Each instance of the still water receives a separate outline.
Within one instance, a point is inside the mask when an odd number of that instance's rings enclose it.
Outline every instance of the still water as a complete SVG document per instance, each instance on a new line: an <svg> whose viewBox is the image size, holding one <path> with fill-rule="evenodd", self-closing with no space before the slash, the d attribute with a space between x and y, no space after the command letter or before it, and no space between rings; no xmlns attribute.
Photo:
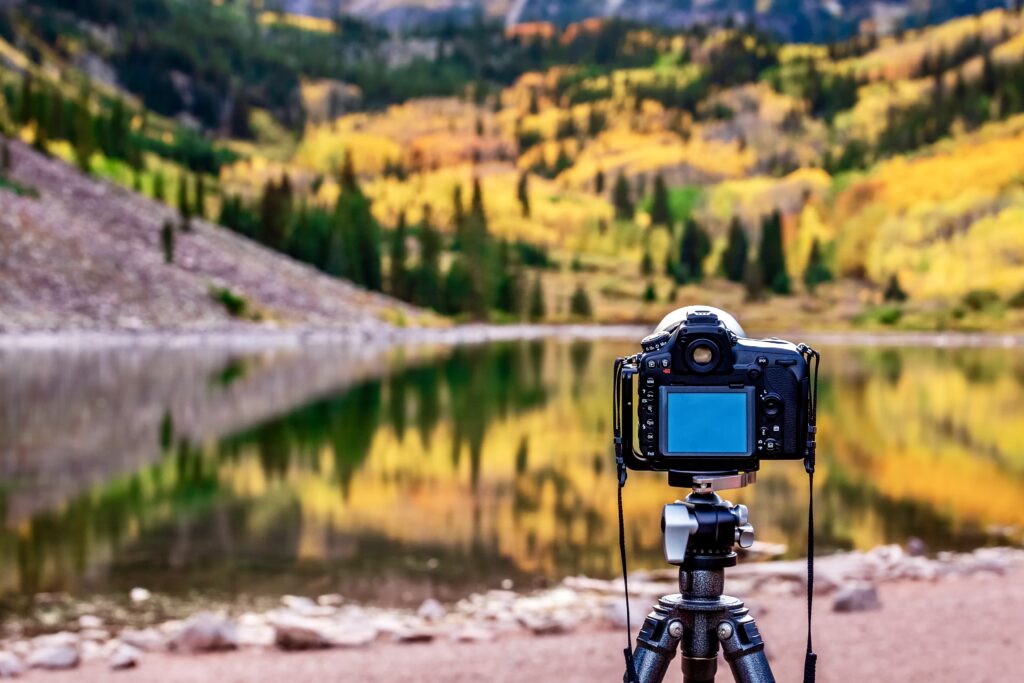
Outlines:
<svg viewBox="0 0 1024 683"><path fill-rule="evenodd" d="M634 350L631 343L542 341L395 352L305 350L234 354L194 350L0 354L0 600L57 590L80 596L121 593L137 585L164 593L230 597L331 592L384 604L414 604L428 594L450 600L509 579L523 589L571 575L611 576L617 574L614 471L609 438L611 359ZM1024 514L1024 352L995 349L825 348L819 407L820 449L816 515L821 553L921 538L932 551L1021 542ZM785 544L790 557L804 553L806 479L800 462L766 463L756 486L728 496L748 505L760 540ZM632 474L624 496L633 567L660 567L660 507L679 495L657 474Z"/></svg>

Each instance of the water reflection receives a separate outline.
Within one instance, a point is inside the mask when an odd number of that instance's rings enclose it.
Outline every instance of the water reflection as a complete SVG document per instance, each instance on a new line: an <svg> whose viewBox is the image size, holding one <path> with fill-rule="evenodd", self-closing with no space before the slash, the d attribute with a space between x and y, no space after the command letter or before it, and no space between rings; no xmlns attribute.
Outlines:
<svg viewBox="0 0 1024 683"><path fill-rule="evenodd" d="M102 470L101 480L29 514L19 496L47 489L44 469L23 468L0 489L6 521L0 533L0 586L7 596L45 591L118 592L139 584L164 592L198 591L222 595L333 591L383 603L413 603L429 593L449 600L509 578L524 587L570 574L611 575L617 573L614 483L610 465L608 392L611 358L631 350L631 344L534 342L467 347L414 358L365 358L294 353L200 361L188 355L161 359L161 372L144 374L145 395L173 399L135 403L148 417L140 422L125 401L88 433L106 435L133 424L134 443L96 437L120 469ZM1024 423L1018 413L1024 394L1024 354L1003 350L828 349L821 388L818 532L823 549L862 548L919 536L934 550L1018 540L1024 521ZM760 539L786 543L792 556L803 553L806 496L804 472L798 463L771 463L764 468L757 486L730 496L749 505ZM660 566L660 506L676 497L658 474L632 475L625 499L634 566ZM32 391L32 399L51 422L52 440L37 430L31 443L19 437L18 424L26 409L6 405L0 444L18 444L18 463L72 432L61 415L80 415L94 395L63 389L56 400L63 412L48 404L45 391ZM199 430L196 416L219 412L225 417ZM25 372L23 363L0 363L2 376ZM203 380L172 392L189 372ZM278 386L276 403L257 393ZM238 405L250 405L244 420L237 415ZM373 376L361 381L352 366ZM154 452L141 461L131 452Z"/></svg>

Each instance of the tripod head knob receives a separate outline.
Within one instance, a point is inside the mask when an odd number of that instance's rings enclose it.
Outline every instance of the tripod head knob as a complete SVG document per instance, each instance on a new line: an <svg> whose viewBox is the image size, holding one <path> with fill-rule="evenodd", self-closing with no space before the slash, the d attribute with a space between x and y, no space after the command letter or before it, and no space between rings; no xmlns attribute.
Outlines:
<svg viewBox="0 0 1024 683"><path fill-rule="evenodd" d="M664 505L662 520L663 545L666 562L678 566L690 565L697 561L705 564L726 561L735 562L734 543L742 548L750 548L754 539L754 528L748 521L749 513L746 505L735 505L728 501L724 501L712 492L700 493L695 491L685 501Z"/></svg>
<svg viewBox="0 0 1024 683"><path fill-rule="evenodd" d="M663 529L663 544L666 561L670 564L679 565L684 561L690 536L696 534L698 527L698 520L686 504L677 502L665 505L663 511L662 525Z"/></svg>

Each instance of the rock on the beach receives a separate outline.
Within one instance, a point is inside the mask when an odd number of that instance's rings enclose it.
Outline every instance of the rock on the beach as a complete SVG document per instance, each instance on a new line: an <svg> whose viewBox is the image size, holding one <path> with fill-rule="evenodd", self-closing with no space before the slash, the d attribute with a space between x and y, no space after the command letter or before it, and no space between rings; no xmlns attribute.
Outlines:
<svg viewBox="0 0 1024 683"><path fill-rule="evenodd" d="M79 625L82 629L99 629L103 627L104 622L100 617L90 614L86 614L79 617L78 621Z"/></svg>
<svg viewBox="0 0 1024 683"><path fill-rule="evenodd" d="M157 629L150 627L143 629L124 628L118 635L119 640L136 648L143 651L150 652L162 650L167 646L167 639Z"/></svg>
<svg viewBox="0 0 1024 683"><path fill-rule="evenodd" d="M419 617L428 621L438 621L446 617L447 611L440 602L433 598L428 598L418 607L417 614Z"/></svg>
<svg viewBox="0 0 1024 683"><path fill-rule="evenodd" d="M519 623L536 635L547 635L565 633L572 630L571 625L568 620L547 614L533 614L526 613L518 615Z"/></svg>
<svg viewBox="0 0 1024 683"><path fill-rule="evenodd" d="M145 602L151 598L151 592L145 588L139 587L134 587L129 593L129 597L132 602L137 604Z"/></svg>
<svg viewBox="0 0 1024 683"><path fill-rule="evenodd" d="M274 643L283 650L297 650L316 649L329 647L329 639L324 625L313 619L288 614L284 614L276 617L271 624L274 630Z"/></svg>
<svg viewBox="0 0 1024 683"><path fill-rule="evenodd" d="M21 675L24 671L25 667L23 663L19 657L13 653L4 651L0 651L0 678L14 678Z"/></svg>
<svg viewBox="0 0 1024 683"><path fill-rule="evenodd" d="M136 667L141 659L141 651L134 647L123 642L112 652L109 658L110 668L114 670L122 670Z"/></svg>
<svg viewBox="0 0 1024 683"><path fill-rule="evenodd" d="M310 598L302 596L284 595L281 600L283 605L293 612L302 616L311 617L328 616L332 615L337 610L332 606L319 604Z"/></svg>
<svg viewBox="0 0 1024 683"><path fill-rule="evenodd" d="M199 612L186 620L172 637L169 645L171 649L181 652L191 653L233 649L238 646L235 622L225 616L208 612Z"/></svg>
<svg viewBox="0 0 1024 683"><path fill-rule="evenodd" d="M70 643L57 643L42 646L34 650L28 658L28 667L55 670L76 668L80 661L79 649Z"/></svg>
<svg viewBox="0 0 1024 683"><path fill-rule="evenodd" d="M629 606L630 626L636 626L642 624L653 603L657 602L657 598L640 597L630 597ZM614 626L623 628L627 627L626 610L626 602L624 597L617 597L608 602L605 612L606 617Z"/></svg>
<svg viewBox="0 0 1024 683"><path fill-rule="evenodd" d="M881 609L881 604L875 585L868 583L858 583L845 586L836 593L833 602L833 612L855 612Z"/></svg>

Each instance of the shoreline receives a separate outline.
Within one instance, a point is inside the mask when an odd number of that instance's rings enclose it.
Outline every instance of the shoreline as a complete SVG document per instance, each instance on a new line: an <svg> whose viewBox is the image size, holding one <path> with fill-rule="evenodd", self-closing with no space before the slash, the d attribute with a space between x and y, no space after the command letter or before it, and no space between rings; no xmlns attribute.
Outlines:
<svg viewBox="0 0 1024 683"><path fill-rule="evenodd" d="M201 330L68 330L0 332L0 352L90 351L125 348L188 349L206 347L235 351L255 351L359 345L374 342L390 347L420 343L446 345L461 345L560 338L571 340L639 342L654 327L637 324L606 325L600 324L512 324L508 325L471 323L446 327L425 327L357 326L350 328L265 328L235 327ZM784 336L795 337L822 346L969 348L1024 348L1024 332L1004 332L832 331L786 331Z"/></svg>
<svg viewBox="0 0 1024 683"><path fill-rule="evenodd" d="M436 650L489 643L536 642L535 638L615 631L620 636L627 623L622 580L602 580L569 576L554 587L526 593L495 589L471 595L447 606L428 598L417 610L376 608L349 602L336 593L312 597L285 595L276 606L264 611L213 612L201 607L187 617L124 625L123 616L130 613L161 614L157 596L142 588L133 589L125 606L116 606L107 613L97 610L98 600L86 597L69 613L69 623L52 624L43 636L21 625L0 642L0 663L24 669L77 670L80 666L97 672L96 681L112 668L135 668L154 673L147 660L176 661L181 666L203 665L212 652L238 651L243 660L304 651L294 661L302 661L324 650L372 653L427 644L437 645ZM934 596L969 595L977 584L1024 574L1024 548L981 548L969 553L940 552L933 558L920 556L893 544L864 552L850 552L817 558L815 570L816 613L825 617L881 610L889 586L917 584ZM750 601L764 614L772 613L762 603L785 603L801 608L806 584L806 560L742 563L726 572L726 593ZM631 574L629 616L635 629L659 596L679 591L675 569L664 569ZM44 594L36 598L53 601L56 597ZM43 681L51 674L38 674Z"/></svg>

